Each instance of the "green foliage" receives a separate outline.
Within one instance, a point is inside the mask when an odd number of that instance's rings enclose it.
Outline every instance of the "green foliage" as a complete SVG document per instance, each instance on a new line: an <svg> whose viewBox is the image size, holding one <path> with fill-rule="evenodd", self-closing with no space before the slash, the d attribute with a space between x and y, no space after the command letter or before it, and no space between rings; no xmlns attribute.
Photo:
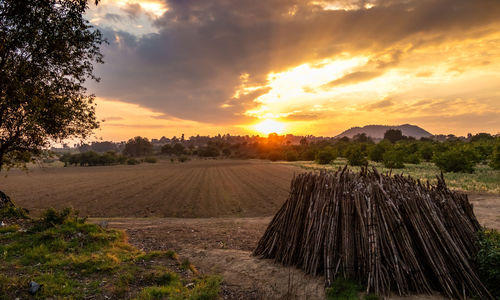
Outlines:
<svg viewBox="0 0 500 300"><path fill-rule="evenodd" d="M403 151L393 149L386 152L383 157L384 157L383 163L386 168L395 169L404 168L404 160L405 160Z"/></svg>
<svg viewBox="0 0 500 300"><path fill-rule="evenodd" d="M328 164L334 160L335 160L336 156L335 155L331 149L326 149L318 152L315 159L318 164Z"/></svg>
<svg viewBox="0 0 500 300"><path fill-rule="evenodd" d="M383 160L383 156L384 154L390 146L386 142L382 141L371 148L369 155L370 160L377 162L382 162Z"/></svg>
<svg viewBox="0 0 500 300"><path fill-rule="evenodd" d="M199 148L197 152L199 157L216 157L220 155L219 149L214 146L210 145L208 146Z"/></svg>
<svg viewBox="0 0 500 300"><path fill-rule="evenodd" d="M491 158L490 165L493 169L500 170L500 138L498 138L493 151L491 155Z"/></svg>
<svg viewBox="0 0 500 300"><path fill-rule="evenodd" d="M83 16L88 6L87 0L78 1L63 0L59 1L0 1L0 45L0 93L1 97L0 122L0 167L24 164L31 159L32 155L38 155L43 147L49 146L51 142L73 137L85 137L99 126L95 116L94 96L86 94L85 82L89 78L98 80L93 74L93 62L102 63L102 57L98 49L103 41L101 33L93 28Z"/></svg>
<svg viewBox="0 0 500 300"><path fill-rule="evenodd" d="M363 151L362 151L361 147L357 147L353 146L347 152L346 157L350 166L364 166L368 164L368 162Z"/></svg>
<svg viewBox="0 0 500 300"><path fill-rule="evenodd" d="M124 151L123 149L123 154L135 157L139 156L143 156L151 154L153 150L153 146L149 140L147 138L139 136L137 136L132 139L129 139L125 146Z"/></svg>
<svg viewBox="0 0 500 300"><path fill-rule="evenodd" d="M479 276L490 292L496 299L500 299L500 233L496 230L485 229L479 233L479 237L478 241L479 245L479 249L476 260L479 272Z"/></svg>
<svg viewBox="0 0 500 300"><path fill-rule="evenodd" d="M341 277L337 277L333 283L330 287L326 289L326 300L358 300L358 295L360 288L358 284L349 280L345 279Z"/></svg>
<svg viewBox="0 0 500 300"><path fill-rule="evenodd" d="M299 154L294 150L289 150L285 152L285 160L288 161L295 161L299 160Z"/></svg>
<svg viewBox="0 0 500 300"><path fill-rule="evenodd" d="M0 218L5 219L28 219L29 217L26 210L22 208L20 208L13 206L9 206L0 209Z"/></svg>
<svg viewBox="0 0 500 300"><path fill-rule="evenodd" d="M430 161L432 159L434 152L434 148L431 143L425 142L421 142L419 153L421 158L426 161Z"/></svg>
<svg viewBox="0 0 500 300"><path fill-rule="evenodd" d="M66 153L60 156L59 160L65 164L65 167L69 165L90 166L121 164L126 163L127 157L122 155L118 155L112 151L100 154L92 151L85 152L74 154Z"/></svg>
<svg viewBox="0 0 500 300"><path fill-rule="evenodd" d="M441 171L446 172L455 172L474 173L474 157L472 152L462 149L454 148L440 153L435 153L433 160L435 164Z"/></svg>
<svg viewBox="0 0 500 300"><path fill-rule="evenodd" d="M127 165L135 165L140 164L140 161L134 158L130 158L128 159L127 160Z"/></svg>
<svg viewBox="0 0 500 300"><path fill-rule="evenodd" d="M398 129L388 129L384 134L384 139L389 141L392 143L394 143L398 141L403 139L402 131Z"/></svg>
<svg viewBox="0 0 500 300"><path fill-rule="evenodd" d="M420 158L418 154L416 153L412 153L414 154L407 155L405 160L403 160L407 163L416 164L420 164Z"/></svg>
<svg viewBox="0 0 500 300"><path fill-rule="evenodd" d="M268 158L270 161L274 161L283 160L283 153L280 151L274 151L270 153L269 152Z"/></svg>

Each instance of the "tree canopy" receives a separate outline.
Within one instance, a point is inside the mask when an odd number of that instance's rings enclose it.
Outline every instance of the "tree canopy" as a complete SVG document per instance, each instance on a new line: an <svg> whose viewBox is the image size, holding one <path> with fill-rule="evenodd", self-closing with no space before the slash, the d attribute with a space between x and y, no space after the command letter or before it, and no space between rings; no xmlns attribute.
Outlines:
<svg viewBox="0 0 500 300"><path fill-rule="evenodd" d="M99 80L93 73L93 63L102 63L102 56L100 52L100 46L104 41L102 34L91 26L83 16L90 2L86 0L36 0L30 1L0 0L0 171L3 166L10 166L27 161L50 143L72 137L86 137L99 125L95 116L94 95L88 95L84 84L87 79Z"/></svg>

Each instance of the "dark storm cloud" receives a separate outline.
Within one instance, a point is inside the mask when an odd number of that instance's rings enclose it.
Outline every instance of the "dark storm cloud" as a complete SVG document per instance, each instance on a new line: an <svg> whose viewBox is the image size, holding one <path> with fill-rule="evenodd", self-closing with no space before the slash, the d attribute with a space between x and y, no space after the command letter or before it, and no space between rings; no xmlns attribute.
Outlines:
<svg viewBox="0 0 500 300"><path fill-rule="evenodd" d="M112 98L141 105L178 118L222 124L242 122L242 114L247 108L255 105L252 97L232 98L237 87L241 84L240 74L249 73L249 82L254 84L265 83L268 72L278 72L305 62L330 57L343 52L359 55L388 56L389 60L379 60L379 70L353 72L331 86L351 83L374 76L398 63L400 56L399 47L410 45L411 51L427 45L458 41L490 32L486 29L499 21L500 1L492 0L379 1L374 8L345 11L341 10L323 10L320 6L297 0L236 1L230 0L203 0L197 1L173 0L166 3L169 10L160 18L155 21L158 33L137 37L121 32L105 31L110 44L104 51L106 64L98 68L98 73L102 78L102 83L90 87L98 96ZM348 1L362 8L368 1ZM135 15L131 6L130 15ZM222 107L227 102L231 107Z"/></svg>

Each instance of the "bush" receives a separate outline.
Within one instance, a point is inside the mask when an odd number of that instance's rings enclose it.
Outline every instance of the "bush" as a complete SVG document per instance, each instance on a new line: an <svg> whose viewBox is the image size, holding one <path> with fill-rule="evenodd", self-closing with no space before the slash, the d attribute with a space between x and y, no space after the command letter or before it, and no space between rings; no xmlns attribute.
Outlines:
<svg viewBox="0 0 500 300"><path fill-rule="evenodd" d="M500 170L500 140L498 140L494 147L494 148L493 152L491 156L491 160L490 165L493 169Z"/></svg>
<svg viewBox="0 0 500 300"><path fill-rule="evenodd" d="M418 154L416 153L412 153L414 154L407 155L405 161L406 163L415 164L420 164L420 158Z"/></svg>
<svg viewBox="0 0 500 300"><path fill-rule="evenodd" d="M384 159L383 161L384 165L386 168L397 169L404 168L404 152L400 150L389 150L383 155Z"/></svg>
<svg viewBox="0 0 500 300"><path fill-rule="evenodd" d="M428 143L423 143L419 151L419 153L422 159L426 160L424 161L429 161L432 159L434 152L432 145Z"/></svg>
<svg viewBox="0 0 500 300"><path fill-rule="evenodd" d="M436 153L433 158L433 161L438 168L442 171L447 172L454 172L473 173L474 169L474 160L471 154L466 151L462 149L451 149L441 153Z"/></svg>
<svg viewBox="0 0 500 300"><path fill-rule="evenodd" d="M476 261L478 268L480 278L490 292L496 299L500 299L500 285L498 284L500 281L500 232L493 230L484 230L479 233L478 243L479 245L479 250L476 257Z"/></svg>
<svg viewBox="0 0 500 300"><path fill-rule="evenodd" d="M350 166L364 166L368 164L368 162L361 148L356 147L351 149L347 152L347 153L346 157Z"/></svg>
<svg viewBox="0 0 500 300"><path fill-rule="evenodd" d="M143 160L147 163L155 163L157 162L157 158L156 157L152 157L150 156L148 157L147 157Z"/></svg>
<svg viewBox="0 0 500 300"><path fill-rule="evenodd" d="M320 150L316 155L316 159L315 159L318 164L328 164L332 162L336 158L334 154L331 150Z"/></svg>
<svg viewBox="0 0 500 300"><path fill-rule="evenodd" d="M292 150L285 152L285 160L288 161L297 161L299 158L299 156L297 152Z"/></svg>
<svg viewBox="0 0 500 300"><path fill-rule="evenodd" d="M140 161L134 158L130 158L127 160L127 164L130 165L136 165L140 163Z"/></svg>
<svg viewBox="0 0 500 300"><path fill-rule="evenodd" d="M369 153L369 156L370 160L377 162L382 162L383 160L383 156L386 151L386 147L385 143L381 142L380 142L373 147Z"/></svg>
<svg viewBox="0 0 500 300"><path fill-rule="evenodd" d="M283 160L283 156L282 152L278 151L275 151L271 152L268 156L268 158L270 161L274 161Z"/></svg>
<svg viewBox="0 0 500 300"><path fill-rule="evenodd" d="M327 300L358 300L358 295L360 288L357 284L349 280L345 279L341 277L337 277L333 283L332 286L326 289L326 296Z"/></svg>

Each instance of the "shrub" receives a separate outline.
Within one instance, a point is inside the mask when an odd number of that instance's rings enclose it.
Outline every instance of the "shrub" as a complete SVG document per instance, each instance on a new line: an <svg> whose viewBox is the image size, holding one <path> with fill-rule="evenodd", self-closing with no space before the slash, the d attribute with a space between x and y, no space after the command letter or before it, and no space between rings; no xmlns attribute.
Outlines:
<svg viewBox="0 0 500 300"><path fill-rule="evenodd" d="M404 168L404 152L400 150L390 150L383 154L384 161L383 159L384 167L394 169Z"/></svg>
<svg viewBox="0 0 500 300"><path fill-rule="evenodd" d="M334 154L331 150L320 150L316 155L316 159L315 159L318 164L328 164L332 162L336 158Z"/></svg>
<svg viewBox="0 0 500 300"><path fill-rule="evenodd" d="M355 283L349 280L345 279L341 277L337 277L333 283L332 286L326 289L326 296L327 300L357 300L358 298L358 294L360 287Z"/></svg>
<svg viewBox="0 0 500 300"><path fill-rule="evenodd" d="M300 153L300 159L306 161L314 161L316 156L315 150L309 149L304 151Z"/></svg>
<svg viewBox="0 0 500 300"><path fill-rule="evenodd" d="M414 154L407 155L405 161L406 163L415 164L420 164L420 158L418 154L416 153L412 153Z"/></svg>
<svg viewBox="0 0 500 300"><path fill-rule="evenodd" d="M473 173L474 169L474 161L471 155L462 149L451 149L441 153L436 153L433 158L433 161L438 168L442 171L447 172L454 172Z"/></svg>
<svg viewBox="0 0 500 300"><path fill-rule="evenodd" d="M500 281L500 232L493 230L484 230L479 233L478 243L479 245L479 250L476 257L476 261L478 268L480 278L490 292L496 299L500 299L500 285L498 284Z"/></svg>
<svg viewBox="0 0 500 300"><path fill-rule="evenodd" d="M278 151L275 151L271 152L268 156L268 158L270 161L274 161L283 160L283 156L282 152Z"/></svg>
<svg viewBox="0 0 500 300"><path fill-rule="evenodd" d="M150 157L147 157L143 160L147 163L155 163L157 162L157 158L156 157L148 156Z"/></svg>
<svg viewBox="0 0 500 300"><path fill-rule="evenodd" d="M424 161L429 161L432 159L434 151L432 145L428 143L423 143L419 151L419 153L422 159L426 160Z"/></svg>
<svg viewBox="0 0 500 300"><path fill-rule="evenodd" d="M381 142L380 142L373 147L369 153L369 156L370 160L377 162L382 162L383 160L383 156L386 151L386 147L385 143Z"/></svg>
<svg viewBox="0 0 500 300"><path fill-rule="evenodd" d="M127 160L127 164L130 165L135 165L140 163L140 161L134 158L130 158Z"/></svg>
<svg viewBox="0 0 500 300"><path fill-rule="evenodd" d="M346 157L348 161L348 163L352 166L363 166L368 164L367 160L361 148L356 147L352 149L350 149L347 153Z"/></svg>
<svg viewBox="0 0 500 300"><path fill-rule="evenodd" d="M295 151L292 150L285 152L285 160L288 161L297 161L299 157L298 153Z"/></svg>
<svg viewBox="0 0 500 300"><path fill-rule="evenodd" d="M491 156L491 160L490 165L493 169L500 170L500 140L498 140L494 147L494 148L493 152Z"/></svg>

